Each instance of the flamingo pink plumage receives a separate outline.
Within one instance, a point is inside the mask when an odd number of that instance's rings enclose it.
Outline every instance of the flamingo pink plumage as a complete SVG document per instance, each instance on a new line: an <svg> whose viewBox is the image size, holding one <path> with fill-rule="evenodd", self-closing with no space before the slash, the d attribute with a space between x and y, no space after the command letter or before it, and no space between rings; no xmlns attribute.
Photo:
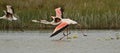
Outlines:
<svg viewBox="0 0 120 53"><path fill-rule="evenodd" d="M56 17L61 18L62 18L62 12L60 7L55 9L56 13Z"/></svg>
<svg viewBox="0 0 120 53"><path fill-rule="evenodd" d="M57 25L57 26L54 30L51 36L49 37L52 37L56 35L62 31L66 28L71 24L77 24L77 22L72 20L68 18L67 19L63 18L63 12L61 11L61 7L59 7L55 9L56 15L57 16L51 16L53 20L54 21L49 22L46 20L36 21L38 20L31 20L34 22L39 22L44 24L48 24ZM68 34L66 35L63 33L64 37L60 38L60 40L66 36L67 36L70 34L66 33Z"/></svg>
<svg viewBox="0 0 120 53"><path fill-rule="evenodd" d="M56 17L52 16L54 22L56 22L57 18L59 21L57 22L59 22L58 26L55 28L51 36L49 37L52 37L56 35L60 32L62 31L71 24L77 24L77 22L70 19L65 19L61 16L63 16L62 13L64 12L62 12L60 7L55 9L56 13ZM63 34L64 36L68 36L68 33L67 35ZM62 38L64 37L60 38L61 41Z"/></svg>

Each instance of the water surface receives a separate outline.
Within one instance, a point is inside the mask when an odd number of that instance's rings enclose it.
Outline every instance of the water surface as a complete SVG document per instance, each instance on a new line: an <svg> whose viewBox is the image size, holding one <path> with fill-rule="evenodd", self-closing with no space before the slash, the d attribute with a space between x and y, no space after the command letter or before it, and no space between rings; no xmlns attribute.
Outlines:
<svg viewBox="0 0 120 53"><path fill-rule="evenodd" d="M62 40L58 40L61 36L62 38L62 33L61 33L56 36L52 38L49 38L49 37L52 32L52 31L43 32L41 31L33 31L17 32L13 31L5 32L0 32L0 53L120 53L120 40L118 39L116 39L116 35L120 35L120 30L84 30L83 32L89 36L83 36L81 32L82 31L71 31L70 37L73 39L66 39L66 38ZM79 38L73 38L73 36L77 36ZM111 39L112 38L114 39Z"/></svg>

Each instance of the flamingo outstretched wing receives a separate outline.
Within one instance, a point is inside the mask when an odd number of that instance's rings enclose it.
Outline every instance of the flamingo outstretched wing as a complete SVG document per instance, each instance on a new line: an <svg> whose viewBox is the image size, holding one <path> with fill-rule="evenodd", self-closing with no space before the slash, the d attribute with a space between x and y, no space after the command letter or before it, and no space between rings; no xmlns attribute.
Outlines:
<svg viewBox="0 0 120 53"><path fill-rule="evenodd" d="M62 31L67 27L68 27L68 23L64 22L61 23L57 26L53 32L53 34L49 37L52 37L56 35Z"/></svg>
<svg viewBox="0 0 120 53"><path fill-rule="evenodd" d="M61 7L59 7L55 9L56 15L56 17L61 18L62 18L63 15L61 14L64 12L61 11Z"/></svg>
<svg viewBox="0 0 120 53"><path fill-rule="evenodd" d="M6 6L7 10L5 10L9 13L14 14L14 11L11 5L8 5Z"/></svg>

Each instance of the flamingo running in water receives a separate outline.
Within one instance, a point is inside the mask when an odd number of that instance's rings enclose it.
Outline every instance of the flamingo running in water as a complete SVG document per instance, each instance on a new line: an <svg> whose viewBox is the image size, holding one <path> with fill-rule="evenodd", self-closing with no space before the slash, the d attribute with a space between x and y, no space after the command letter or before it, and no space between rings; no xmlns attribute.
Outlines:
<svg viewBox="0 0 120 53"><path fill-rule="evenodd" d="M44 24L48 24L57 25L57 26L54 30L52 34L49 36L52 37L56 35L62 31L66 28L71 24L79 24L77 22L68 18L64 19L66 18L63 18L63 13L61 9L61 7L59 7L55 9L56 15L57 16L51 16L53 20L52 22L48 22L47 20L40 20L42 21L34 20L31 21L35 22L39 22ZM69 37L68 36L70 33L67 28L67 33L66 35L64 31L63 34L64 36L59 39L62 40L65 36Z"/></svg>

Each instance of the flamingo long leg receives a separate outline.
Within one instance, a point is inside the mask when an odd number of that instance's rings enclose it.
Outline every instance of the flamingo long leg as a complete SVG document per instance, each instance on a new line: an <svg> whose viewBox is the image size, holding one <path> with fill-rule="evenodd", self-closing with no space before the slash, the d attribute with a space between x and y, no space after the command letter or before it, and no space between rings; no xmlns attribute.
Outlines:
<svg viewBox="0 0 120 53"><path fill-rule="evenodd" d="M60 40L61 40L65 37L69 38L68 37L68 35L72 33L69 31L69 28L66 28L66 29L63 33L64 36L59 39ZM66 31L66 35L65 33Z"/></svg>
<svg viewBox="0 0 120 53"><path fill-rule="evenodd" d="M84 34L81 28L81 25L80 24L76 24L80 27L81 30L81 34L82 32L83 36L87 36L88 35Z"/></svg>

